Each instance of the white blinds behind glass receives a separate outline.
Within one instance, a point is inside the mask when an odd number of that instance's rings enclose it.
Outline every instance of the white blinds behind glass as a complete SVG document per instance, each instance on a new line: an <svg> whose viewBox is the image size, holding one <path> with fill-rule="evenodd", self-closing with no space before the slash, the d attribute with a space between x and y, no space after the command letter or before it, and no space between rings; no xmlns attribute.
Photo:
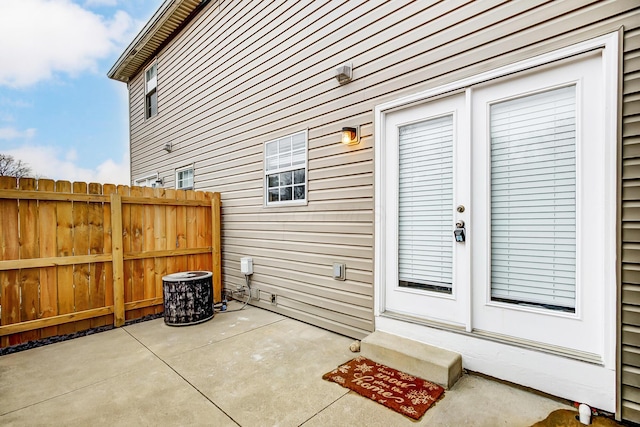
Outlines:
<svg viewBox="0 0 640 427"><path fill-rule="evenodd" d="M491 155L491 268L492 298L514 302L539 304L553 308L575 309L576 216L575 211L576 179L575 141L576 135L575 86L570 86L491 105L490 111Z"/></svg>
<svg viewBox="0 0 640 427"><path fill-rule="evenodd" d="M453 201L452 197L453 183L453 115L448 115L413 124L400 127L399 134L399 276L400 286L419 287L433 287L438 290L450 292L452 280L452 260L453 238L452 229Z"/></svg>

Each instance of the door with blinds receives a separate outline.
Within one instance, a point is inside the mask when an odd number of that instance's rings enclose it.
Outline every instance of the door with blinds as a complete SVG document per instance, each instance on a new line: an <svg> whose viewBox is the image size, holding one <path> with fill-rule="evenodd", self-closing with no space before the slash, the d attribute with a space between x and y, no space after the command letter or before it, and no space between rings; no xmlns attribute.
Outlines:
<svg viewBox="0 0 640 427"><path fill-rule="evenodd" d="M476 120L471 123L474 152L472 163L474 203L472 218L477 245L472 248L472 268L474 275L472 317L473 330L496 338L548 348L591 362L602 362L605 298L603 220L605 174L602 167L605 154L602 61L598 51L583 56L473 88L470 94L470 107Z"/></svg>
<svg viewBox="0 0 640 427"><path fill-rule="evenodd" d="M387 243L396 246L389 252L386 274L387 282L385 297L387 309L404 315L424 317L431 320L464 327L467 322L466 309L468 305L468 246L455 244L452 231L455 223L461 216L455 209L468 201L469 161L468 131L464 130L468 121L464 92L388 114L385 128L387 141L394 141L386 150L387 175L396 183L386 202L394 226L387 227Z"/></svg>
<svg viewBox="0 0 640 427"><path fill-rule="evenodd" d="M385 123L386 157L387 197L387 218L386 241L396 245L392 256L387 256L385 310L458 328L496 340L555 351L593 362L600 362L604 344L599 332L604 329L601 247L603 188L602 154L603 114L600 106L602 71L600 56L592 54L465 88L463 92L387 114ZM464 242L454 240L456 222L464 222Z"/></svg>

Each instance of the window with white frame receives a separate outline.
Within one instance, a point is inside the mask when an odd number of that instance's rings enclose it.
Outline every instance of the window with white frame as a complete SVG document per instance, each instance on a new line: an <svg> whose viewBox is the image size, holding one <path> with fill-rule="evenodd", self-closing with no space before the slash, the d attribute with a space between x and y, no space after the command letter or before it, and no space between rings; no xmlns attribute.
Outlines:
<svg viewBox="0 0 640 427"><path fill-rule="evenodd" d="M301 204L306 203L307 185L307 130L274 140L266 142L264 147L265 181L265 198L267 206L286 204Z"/></svg>
<svg viewBox="0 0 640 427"><path fill-rule="evenodd" d="M157 114L157 62L154 62L145 72L145 118L151 118Z"/></svg>
<svg viewBox="0 0 640 427"><path fill-rule="evenodd" d="M151 187L153 188L162 186L162 182L157 173L146 177L141 178L135 180L135 185L141 187Z"/></svg>
<svg viewBox="0 0 640 427"><path fill-rule="evenodd" d="M185 190L194 188L194 169L192 165L187 167L181 168L176 170L176 189L181 189Z"/></svg>

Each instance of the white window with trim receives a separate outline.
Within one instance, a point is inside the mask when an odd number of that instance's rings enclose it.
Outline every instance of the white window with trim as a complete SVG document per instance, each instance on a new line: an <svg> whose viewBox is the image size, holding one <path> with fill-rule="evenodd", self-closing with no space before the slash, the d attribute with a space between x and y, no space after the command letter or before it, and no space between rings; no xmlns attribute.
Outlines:
<svg viewBox="0 0 640 427"><path fill-rule="evenodd" d="M300 204L307 204L307 156L308 136L307 131L303 131L266 142L264 146L264 168L265 206Z"/></svg>
<svg viewBox="0 0 640 427"><path fill-rule="evenodd" d="M150 187L154 188L163 186L162 185L162 181L159 177L159 174L155 174L151 175L141 178L135 180L135 185L141 187Z"/></svg>
<svg viewBox="0 0 640 427"><path fill-rule="evenodd" d="M157 113L157 61L145 70L145 118L148 119L156 115Z"/></svg>
<svg viewBox="0 0 640 427"><path fill-rule="evenodd" d="M182 168L176 169L176 174L175 179L176 185L176 189L188 190L194 188L194 166L190 165Z"/></svg>

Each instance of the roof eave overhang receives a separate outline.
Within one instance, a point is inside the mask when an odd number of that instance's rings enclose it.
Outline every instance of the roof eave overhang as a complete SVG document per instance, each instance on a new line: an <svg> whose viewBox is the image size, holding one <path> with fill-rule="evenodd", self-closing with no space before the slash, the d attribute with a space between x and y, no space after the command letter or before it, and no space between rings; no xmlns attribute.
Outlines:
<svg viewBox="0 0 640 427"><path fill-rule="evenodd" d="M114 64L107 74L112 79L127 82L138 73L141 68L175 32L183 26L202 2L198 0L165 0L160 7Z"/></svg>

